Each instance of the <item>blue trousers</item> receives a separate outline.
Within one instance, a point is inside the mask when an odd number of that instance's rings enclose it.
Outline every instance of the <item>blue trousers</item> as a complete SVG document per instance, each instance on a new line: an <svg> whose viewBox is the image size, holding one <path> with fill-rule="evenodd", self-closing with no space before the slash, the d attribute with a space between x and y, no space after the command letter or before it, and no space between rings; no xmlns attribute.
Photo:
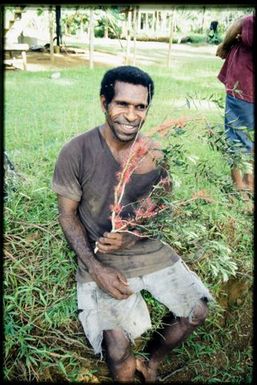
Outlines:
<svg viewBox="0 0 257 385"><path fill-rule="evenodd" d="M247 102L240 99L236 98L231 95L227 94L226 100L225 115L225 131L228 141L231 152L235 152L240 151L240 152L249 153L253 151L253 142L249 135L250 131L254 131L254 103Z"/></svg>

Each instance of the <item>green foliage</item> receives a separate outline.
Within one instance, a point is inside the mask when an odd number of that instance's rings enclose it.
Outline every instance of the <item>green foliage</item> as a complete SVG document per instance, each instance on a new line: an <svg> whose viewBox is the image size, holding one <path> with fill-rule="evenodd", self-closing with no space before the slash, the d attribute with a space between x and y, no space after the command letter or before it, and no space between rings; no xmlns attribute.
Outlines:
<svg viewBox="0 0 257 385"><path fill-rule="evenodd" d="M89 10L77 10L73 12L75 13L70 13L65 15L62 19L62 24L65 25L68 33L75 35L82 25L84 28L88 26L89 18Z"/></svg>
<svg viewBox="0 0 257 385"><path fill-rule="evenodd" d="M97 21L97 25L95 27L95 37L105 37L106 31L109 38L116 38L120 39L122 31L121 23L124 19L123 15L119 13L119 8L115 7L101 7L105 9L98 11Z"/></svg>

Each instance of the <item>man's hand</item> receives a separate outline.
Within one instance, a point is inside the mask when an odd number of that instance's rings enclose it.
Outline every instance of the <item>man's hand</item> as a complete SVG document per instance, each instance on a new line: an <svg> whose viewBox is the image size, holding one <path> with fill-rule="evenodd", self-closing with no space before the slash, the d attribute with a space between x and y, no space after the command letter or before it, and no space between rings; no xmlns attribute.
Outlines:
<svg viewBox="0 0 257 385"><path fill-rule="evenodd" d="M231 33L229 34L228 35L220 45L219 43L219 45L216 52L216 56L220 57L220 58L224 59L226 58L228 53L230 50L232 45L236 42L240 41L241 37L241 35L239 32L239 26L237 29L233 29Z"/></svg>
<svg viewBox="0 0 257 385"><path fill-rule="evenodd" d="M216 56L221 57L219 58L225 59L228 53L228 51L224 46L222 42L218 47L216 52Z"/></svg>
<svg viewBox="0 0 257 385"><path fill-rule="evenodd" d="M99 264L95 264L93 268L89 272L92 277L98 286L104 291L108 294L116 299L120 300L128 298L133 293L129 287L126 277L122 273L115 269L110 267Z"/></svg>
<svg viewBox="0 0 257 385"><path fill-rule="evenodd" d="M138 239L136 235L129 233L124 232L120 233L116 232L105 232L102 237L99 238L96 244L97 247L100 253L109 253L123 249L134 245Z"/></svg>

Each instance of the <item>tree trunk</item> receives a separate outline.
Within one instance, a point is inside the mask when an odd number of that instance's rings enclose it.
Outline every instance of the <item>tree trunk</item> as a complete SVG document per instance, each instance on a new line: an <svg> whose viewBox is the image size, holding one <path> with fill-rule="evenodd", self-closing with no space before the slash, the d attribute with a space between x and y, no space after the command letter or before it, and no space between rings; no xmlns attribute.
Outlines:
<svg viewBox="0 0 257 385"><path fill-rule="evenodd" d="M169 28L170 32L169 39L169 43L168 60L168 68L171 68L171 55L172 51L173 35L174 24L175 16L175 8L172 13L169 17Z"/></svg>
<svg viewBox="0 0 257 385"><path fill-rule="evenodd" d="M93 55L94 49L93 45L94 41L94 17L93 8L90 8L90 16L89 33L89 65L90 69L93 69L94 65L93 60Z"/></svg>
<svg viewBox="0 0 257 385"><path fill-rule="evenodd" d="M50 44L50 60L53 65L54 62L54 57L53 40L54 22L52 6L50 6L49 11L49 26Z"/></svg>
<svg viewBox="0 0 257 385"><path fill-rule="evenodd" d="M61 16L61 6L57 6L55 7L56 17L56 32L57 42L57 46L60 46L61 42L61 34L62 36L61 27L61 22L60 24Z"/></svg>

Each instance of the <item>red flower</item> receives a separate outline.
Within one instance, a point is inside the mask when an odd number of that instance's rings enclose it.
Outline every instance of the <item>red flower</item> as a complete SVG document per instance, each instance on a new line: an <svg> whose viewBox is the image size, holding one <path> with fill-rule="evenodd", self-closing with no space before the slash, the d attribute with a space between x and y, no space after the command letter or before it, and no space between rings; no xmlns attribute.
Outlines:
<svg viewBox="0 0 257 385"><path fill-rule="evenodd" d="M116 213L119 214L122 210L122 208L120 204L116 203L117 204L110 205L110 209Z"/></svg>

